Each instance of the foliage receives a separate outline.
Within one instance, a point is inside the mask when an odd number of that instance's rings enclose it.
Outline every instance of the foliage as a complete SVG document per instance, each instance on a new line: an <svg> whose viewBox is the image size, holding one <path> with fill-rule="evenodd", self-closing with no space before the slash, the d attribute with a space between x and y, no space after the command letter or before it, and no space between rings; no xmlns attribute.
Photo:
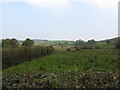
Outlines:
<svg viewBox="0 0 120 90"><path fill-rule="evenodd" d="M3 64L3 69L9 67L19 64L26 61L32 60L33 58L37 58L43 56L51 54L53 51L54 50L53 47L49 46L51 47L46 47L37 46L33 47L26 47L12 48L3 48L2 51L2 59L3 63L2 66Z"/></svg>
<svg viewBox="0 0 120 90"><path fill-rule="evenodd" d="M86 43L82 40L80 39L79 39L80 40L76 40L75 45L81 45Z"/></svg>
<svg viewBox="0 0 120 90"><path fill-rule="evenodd" d="M11 47L10 43L10 39L3 39L2 42L2 47Z"/></svg>
<svg viewBox="0 0 120 90"><path fill-rule="evenodd" d="M34 45L34 41L29 39L28 37L22 44L22 46L26 46L30 47Z"/></svg>
<svg viewBox="0 0 120 90"><path fill-rule="evenodd" d="M96 44L96 41L93 39L87 41L89 42L86 42L80 39L81 40L76 40L75 45L79 46L78 45L80 46L81 45L87 45L92 44Z"/></svg>
<svg viewBox="0 0 120 90"><path fill-rule="evenodd" d="M19 46L19 42L15 39L13 39L15 38L11 39L11 43L10 41L11 47L15 47L15 48Z"/></svg>
<svg viewBox="0 0 120 90"><path fill-rule="evenodd" d="M17 47L19 46L19 42L15 39L14 38L12 39L3 39L2 42L2 47L6 48Z"/></svg>
<svg viewBox="0 0 120 90"><path fill-rule="evenodd" d="M39 70L35 71L25 74L21 74L15 73L4 76L3 77L3 83L2 88L12 89L17 88L120 88L119 82L120 84L119 78L118 80L119 76L118 71L106 71L102 70L90 69L85 72L81 72L77 69L75 70L70 70L64 73L60 72L52 73L44 73L40 71Z"/></svg>
<svg viewBox="0 0 120 90"><path fill-rule="evenodd" d="M69 48L67 48L67 51L71 51L71 49Z"/></svg>
<svg viewBox="0 0 120 90"><path fill-rule="evenodd" d="M92 40L88 40L87 44L96 44L96 42L93 38Z"/></svg>

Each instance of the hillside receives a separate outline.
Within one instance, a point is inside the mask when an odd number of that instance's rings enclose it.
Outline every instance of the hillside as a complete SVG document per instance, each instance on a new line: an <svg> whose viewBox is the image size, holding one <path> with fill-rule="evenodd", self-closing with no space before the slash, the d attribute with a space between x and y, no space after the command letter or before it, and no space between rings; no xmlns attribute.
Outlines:
<svg viewBox="0 0 120 90"><path fill-rule="evenodd" d="M97 42L104 42L111 41L109 42L113 43L117 42L118 38L119 37L114 38L103 40Z"/></svg>

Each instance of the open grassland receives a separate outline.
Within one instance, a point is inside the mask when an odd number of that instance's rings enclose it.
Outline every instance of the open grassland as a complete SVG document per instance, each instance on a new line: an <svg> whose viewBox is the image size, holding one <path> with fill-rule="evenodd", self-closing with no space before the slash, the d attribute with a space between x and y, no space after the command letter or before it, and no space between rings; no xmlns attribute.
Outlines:
<svg viewBox="0 0 120 90"><path fill-rule="evenodd" d="M3 74L16 73L25 73L34 71L39 70L43 72L53 72L51 73L58 72L65 72L69 70L75 70L77 69L81 71L82 72L90 69L107 70L111 71L112 70L117 70L118 64L118 50L114 49L97 49L99 50L95 49L96 50L91 49L93 50L82 50L78 52L61 52L57 53L41 58L26 62L22 63L22 64L3 70ZM12 70L10 69L12 68Z"/></svg>

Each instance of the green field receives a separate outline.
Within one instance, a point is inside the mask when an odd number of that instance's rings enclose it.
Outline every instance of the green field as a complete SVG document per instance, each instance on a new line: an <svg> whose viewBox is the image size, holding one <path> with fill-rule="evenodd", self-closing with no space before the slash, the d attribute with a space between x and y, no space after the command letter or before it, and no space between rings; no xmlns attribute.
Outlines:
<svg viewBox="0 0 120 90"><path fill-rule="evenodd" d="M118 50L108 49L102 49L100 50L83 50L79 52L63 52L50 55L39 59L35 59L35 60L29 62L25 62L19 65L15 66L13 66L14 70L14 72L20 73L24 73L31 72L36 70L40 70L44 72L65 72L69 70L73 70L78 69L81 71L83 71L91 69L95 68L93 69L111 70L115 70L117 69L118 59ZM11 73L10 72L10 68L9 68L5 70L4 69L3 74Z"/></svg>
<svg viewBox="0 0 120 90"><path fill-rule="evenodd" d="M115 45L110 43L111 44L107 44L106 42L97 42L97 44L95 44L103 48L109 48L107 49L111 48L115 48Z"/></svg>

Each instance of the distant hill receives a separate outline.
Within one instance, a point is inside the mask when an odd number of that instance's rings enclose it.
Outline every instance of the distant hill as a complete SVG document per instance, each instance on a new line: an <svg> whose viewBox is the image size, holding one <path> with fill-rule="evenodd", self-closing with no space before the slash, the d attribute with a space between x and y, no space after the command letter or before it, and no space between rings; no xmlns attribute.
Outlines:
<svg viewBox="0 0 120 90"><path fill-rule="evenodd" d="M110 39L109 39L98 41L99 42L104 42L111 41L109 42L113 43L117 42L118 38L118 37ZM120 37L119 36L119 38L120 38Z"/></svg>
<svg viewBox="0 0 120 90"><path fill-rule="evenodd" d="M35 45L72 45L75 41L61 40L45 40L37 39L33 39ZM101 43L99 42L103 43L107 43L105 42L110 41L110 43L114 43L117 42L118 38L118 37L115 38L107 39L99 41L96 42ZM22 44L24 40L19 40L20 44Z"/></svg>

